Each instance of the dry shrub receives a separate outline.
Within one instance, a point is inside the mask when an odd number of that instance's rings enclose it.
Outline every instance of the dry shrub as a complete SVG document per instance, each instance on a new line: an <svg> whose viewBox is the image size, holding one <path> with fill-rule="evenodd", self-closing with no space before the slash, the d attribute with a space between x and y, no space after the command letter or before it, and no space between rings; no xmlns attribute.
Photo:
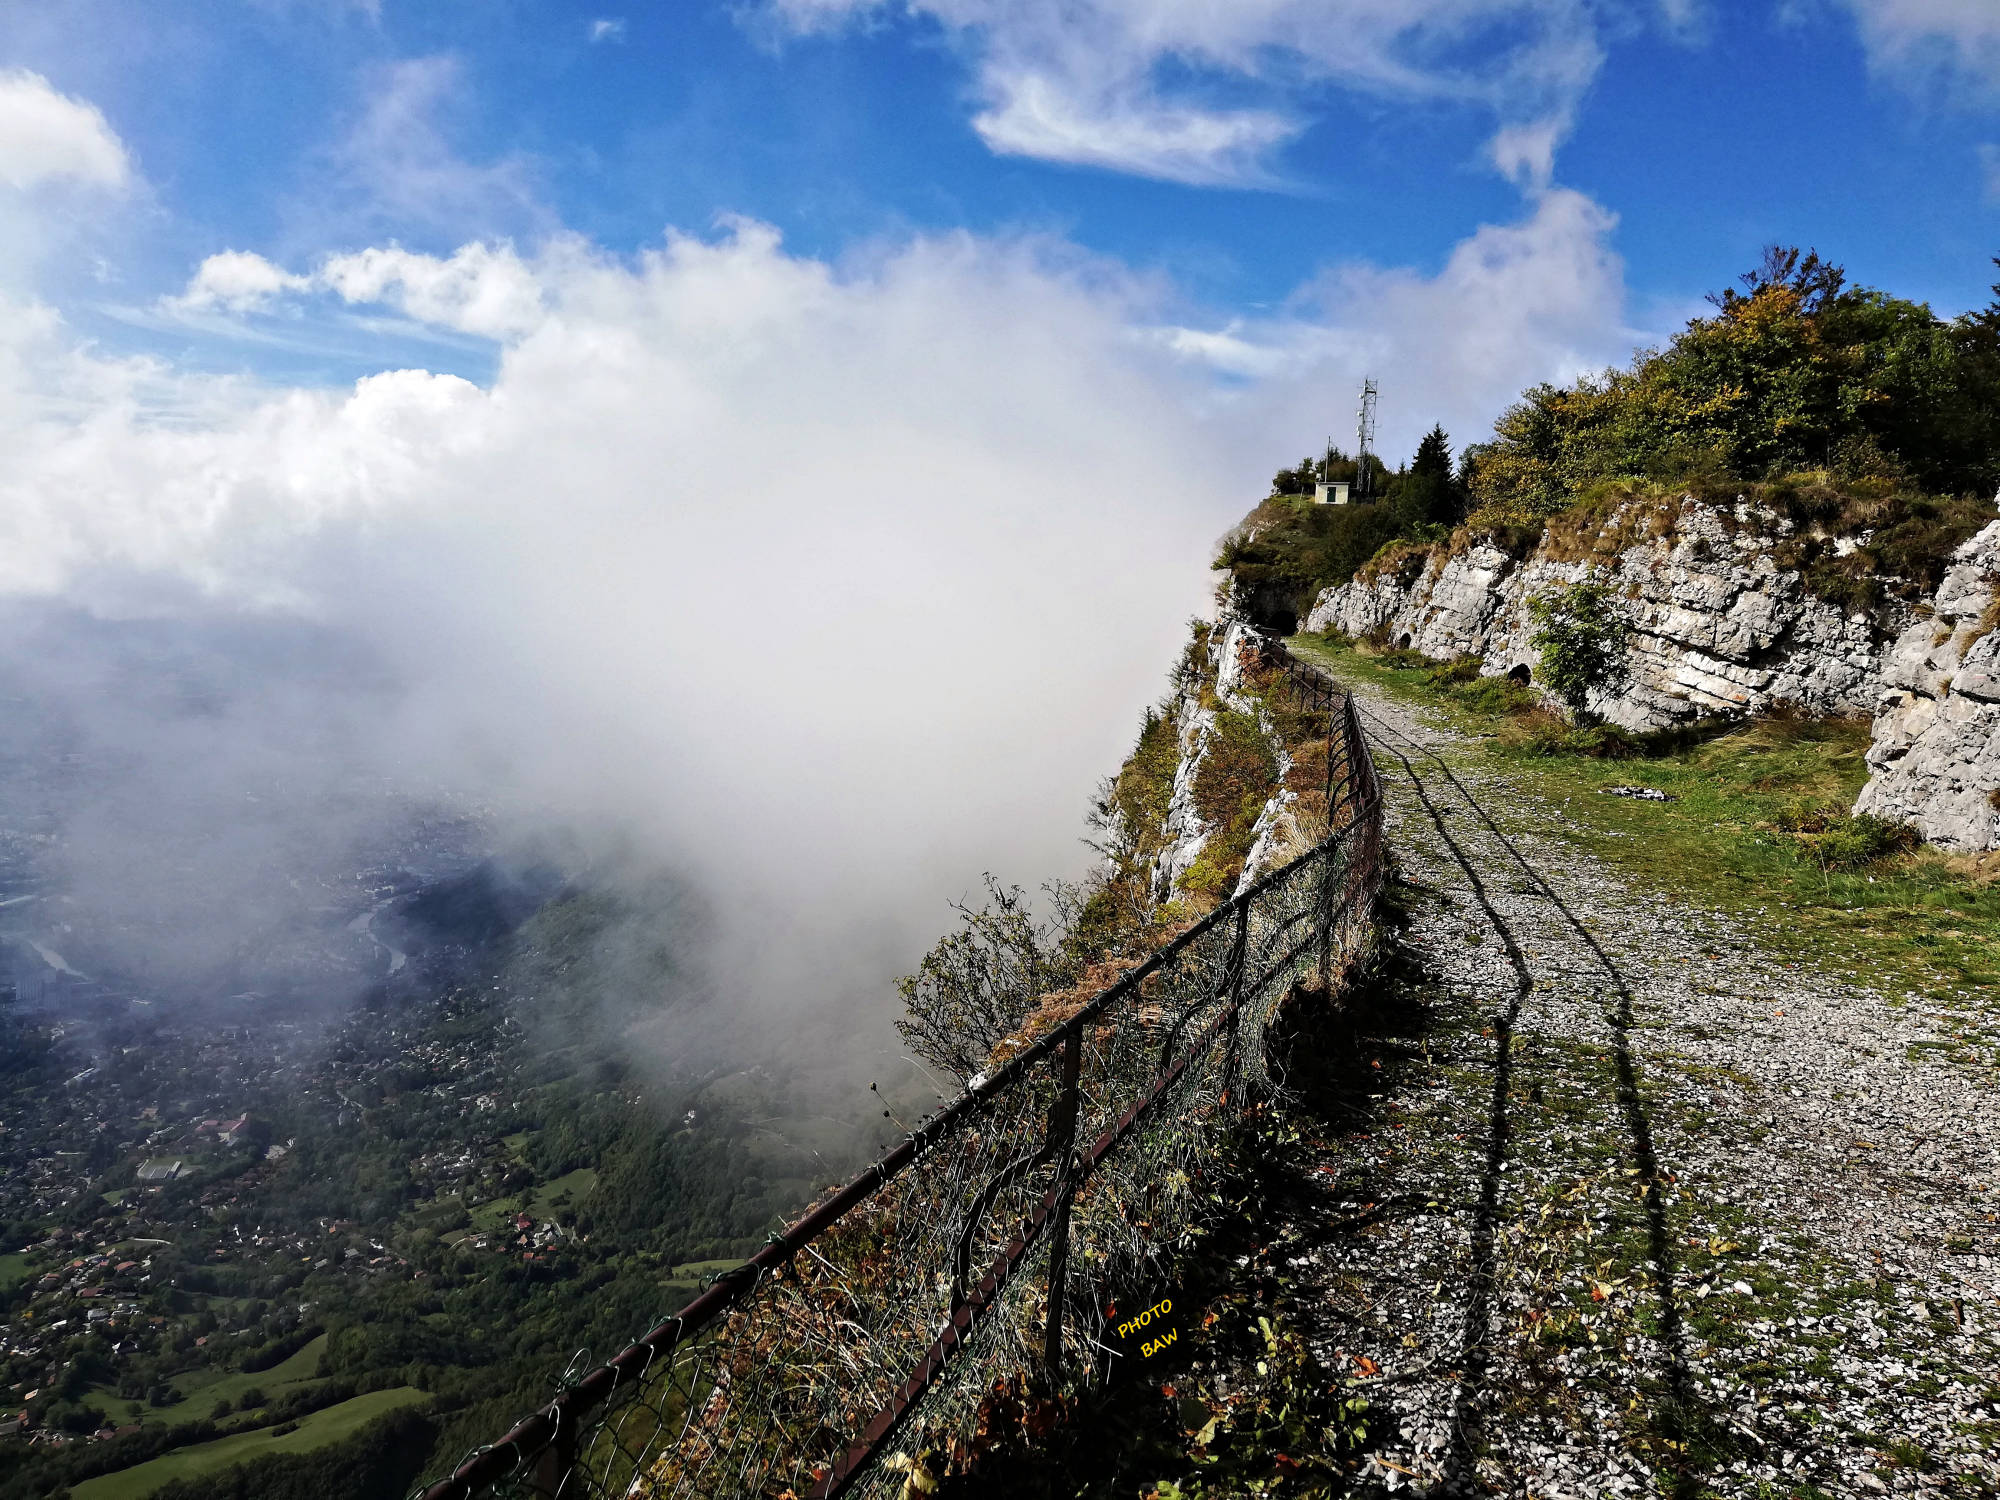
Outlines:
<svg viewBox="0 0 2000 1500"><path fill-rule="evenodd" d="M1984 852L1940 856L1941 863L1953 876L1982 887L2000 883L2000 849Z"/></svg>
<svg viewBox="0 0 2000 1500"><path fill-rule="evenodd" d="M1650 538L1671 533L1680 517L1681 500L1663 487L1623 482L1598 488L1575 505L1549 518L1540 544L1544 556L1561 563L1604 562L1616 559L1632 546Z"/></svg>
<svg viewBox="0 0 2000 1500"><path fill-rule="evenodd" d="M987 1059L987 1072L992 1072L1082 1011L1088 1003L1141 963L1137 957L1115 957L1089 965L1071 985L1039 995L1019 1026L995 1045ZM1163 945L1192 923L1184 922L1173 928L1162 930L1157 939Z"/></svg>
<svg viewBox="0 0 2000 1500"><path fill-rule="evenodd" d="M1414 584L1431 558L1437 557L1440 564L1451 555L1451 544L1397 540L1387 544L1358 569L1354 576L1357 582L1372 583L1386 574L1394 577L1399 586L1407 588Z"/></svg>

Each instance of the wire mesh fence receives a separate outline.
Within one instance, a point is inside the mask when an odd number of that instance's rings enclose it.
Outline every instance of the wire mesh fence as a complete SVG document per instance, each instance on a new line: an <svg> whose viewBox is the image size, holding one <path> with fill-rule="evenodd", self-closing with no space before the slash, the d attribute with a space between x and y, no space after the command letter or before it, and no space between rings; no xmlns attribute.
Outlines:
<svg viewBox="0 0 2000 1500"><path fill-rule="evenodd" d="M1282 707L1326 739L1326 838L1193 925L931 1116L881 1159L636 1343L594 1369L580 1356L552 1401L416 1495L418 1500L540 1496L574 1500L820 1500L898 1495L907 1481L896 1455L930 1451L963 1461L996 1400L1015 1390L1070 1390L1106 1377L1116 1355L1104 1338L1106 1311L1123 1291L1153 1282L1184 1238L1201 1169L1264 1068L1264 1030L1294 983L1337 985L1363 949L1382 872L1380 793L1353 705L1331 680L1273 647L1265 659L1283 677Z"/></svg>

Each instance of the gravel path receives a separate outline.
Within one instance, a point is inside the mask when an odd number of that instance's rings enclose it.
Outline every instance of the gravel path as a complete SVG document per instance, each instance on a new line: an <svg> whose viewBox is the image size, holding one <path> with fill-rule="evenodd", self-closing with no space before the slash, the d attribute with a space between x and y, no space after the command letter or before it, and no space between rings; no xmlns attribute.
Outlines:
<svg viewBox="0 0 2000 1500"><path fill-rule="evenodd" d="M1313 1343L1338 1369L1371 1378L1380 1436L1365 1471L1371 1488L1436 1494L1753 1496L2000 1495L2000 1082L1954 1059L1948 1020L1929 1003L1781 963L1735 922L1634 888L1566 837L1563 811L1506 782L1471 746L1366 688L1359 690L1389 796L1390 841L1415 897L1397 965L1359 1040L1380 1093L1326 1097L1294 1174L1299 1211L1259 1260L1283 1281Z"/></svg>

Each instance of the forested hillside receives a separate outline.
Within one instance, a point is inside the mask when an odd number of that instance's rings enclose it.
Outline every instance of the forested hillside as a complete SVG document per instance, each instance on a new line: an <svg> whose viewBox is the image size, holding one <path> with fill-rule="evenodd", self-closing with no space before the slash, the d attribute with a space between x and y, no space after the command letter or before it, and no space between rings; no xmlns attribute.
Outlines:
<svg viewBox="0 0 2000 1500"><path fill-rule="evenodd" d="M636 1044L629 1026L684 956L671 894L573 887L531 915L464 902L463 881L438 892L476 936L455 979L384 990L281 1074L228 1095L254 1128L234 1147L160 1124L200 1082L166 1045L139 1049L89 1080L101 1113L174 1140L151 1149L180 1167L162 1181L137 1180L134 1156L106 1148L87 1164L93 1189L65 1208L0 1223L0 1377L36 1437L0 1445L3 1500L181 1494L265 1496L390 1494L498 1433L541 1399L579 1346L611 1351L697 1292L702 1276L745 1255L813 1192L875 1152L863 1085L832 1079L819 1047L791 1060L738 1043L721 1018L703 1028L711 1046L677 1056ZM0 996L0 1097L20 1120L80 1069L73 1042ZM218 1040L199 1037L209 1070L236 1066Z"/></svg>
<svg viewBox="0 0 2000 1500"><path fill-rule="evenodd" d="M1454 468L1444 432L1433 430L1407 468L1390 475L1376 504L1316 507L1307 494L1314 479L1348 479L1352 460L1308 461L1276 475L1273 494L1232 534L1219 559L1258 611L1279 625L1300 618L1311 599L1400 542L1431 545L1462 531L1498 537L1512 551L1524 553L1553 521L1579 505L1595 512L1634 492L1686 492L1709 498L1747 496L1773 505L1805 526L1798 562L1825 597L1865 606L1887 586L1934 589L1947 554L1991 515L1990 497L2000 477L2000 298L1977 312L1945 319L1927 305L1857 284L1815 252L1773 247L1758 268L1710 299L1712 312L1692 320L1662 348L1640 351L1626 367L1529 390L1497 420L1492 439L1468 447ZM1831 547L1831 538L1857 539L1858 548Z"/></svg>

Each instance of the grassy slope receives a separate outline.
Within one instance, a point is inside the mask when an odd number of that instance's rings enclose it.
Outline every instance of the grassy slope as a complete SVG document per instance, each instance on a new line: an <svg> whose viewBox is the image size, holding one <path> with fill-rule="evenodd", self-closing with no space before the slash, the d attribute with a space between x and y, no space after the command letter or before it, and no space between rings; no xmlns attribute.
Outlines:
<svg viewBox="0 0 2000 1500"><path fill-rule="evenodd" d="M555 1200L566 1191L570 1207L581 1207L594 1189L597 1177L596 1169L582 1168L531 1189L527 1212L539 1222L552 1218L557 1211ZM520 1210L517 1195L508 1194L469 1210L469 1228L446 1237L449 1243L473 1234L494 1232L510 1222Z"/></svg>
<svg viewBox="0 0 2000 1500"><path fill-rule="evenodd" d="M4 1291L40 1273L41 1267L30 1268L30 1258L24 1253L17 1252L0 1255L0 1291Z"/></svg>
<svg viewBox="0 0 2000 1500"><path fill-rule="evenodd" d="M1765 721L1659 758L1617 760L1535 753L1508 715L1445 701L1427 682L1427 671L1307 637L1292 642L1301 654L1406 699L1438 705L1460 729L1486 737L1479 752L1517 784L1563 808L1578 841L1643 883L1732 914L1754 927L1761 942L1795 960L1859 975L1909 995L1945 1001L2000 985L2000 883L1979 880L1957 862L1929 852L1896 856L1850 871L1822 870L1798 840L1769 826L1803 804L1845 810L1866 780L1867 726L1837 721ZM1658 788L1679 800L1662 804L1601 795L1601 789L1620 784Z"/></svg>
<svg viewBox="0 0 2000 1500"><path fill-rule="evenodd" d="M292 1432L274 1436L274 1429L260 1429L178 1449L146 1463L80 1483L72 1488L73 1500L138 1500L168 1482L210 1473L273 1453L302 1453L343 1440L374 1419L399 1408L429 1401L428 1394L408 1386L365 1394L302 1418Z"/></svg>
<svg viewBox="0 0 2000 1500"><path fill-rule="evenodd" d="M161 1408L144 1408L139 1422L170 1425L209 1418L218 1399L236 1403L245 1391L256 1388L272 1399L315 1384L318 1366L327 1341L323 1333L285 1360L260 1373L206 1370L173 1376L169 1383L182 1391L184 1400ZM106 1387L93 1390L112 1417L124 1422L125 1403Z"/></svg>

